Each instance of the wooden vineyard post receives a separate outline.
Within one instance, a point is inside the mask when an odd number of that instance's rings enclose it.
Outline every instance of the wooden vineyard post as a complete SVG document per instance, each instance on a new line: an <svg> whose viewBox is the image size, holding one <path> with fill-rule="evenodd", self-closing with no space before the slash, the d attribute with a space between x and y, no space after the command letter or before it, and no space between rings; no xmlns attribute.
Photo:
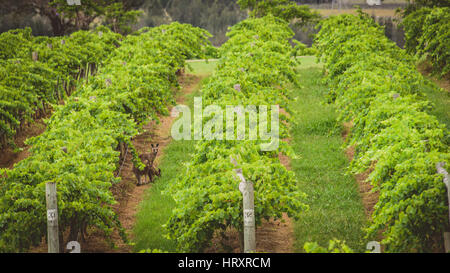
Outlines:
<svg viewBox="0 0 450 273"><path fill-rule="evenodd" d="M243 188L242 192L243 196L243 202L244 224L244 253L252 253L256 252L256 245L255 224L254 201L254 191L253 182L243 180L246 182L240 182L244 185L240 188Z"/></svg>
<svg viewBox="0 0 450 273"><path fill-rule="evenodd" d="M239 189L243 195L243 206L244 228L244 253L252 253L256 252L256 245L255 224L254 201L254 191L253 182L245 180L242 169L234 169L236 175L240 178L241 182L239 185ZM233 158L231 158L231 162L237 167L237 161Z"/></svg>
<svg viewBox="0 0 450 273"><path fill-rule="evenodd" d="M32 59L34 62L38 61L38 52L33 51L32 54Z"/></svg>
<svg viewBox="0 0 450 273"><path fill-rule="evenodd" d="M48 248L48 253L59 253L59 240L58 221L57 198L56 183L52 182L46 183L46 200L47 214Z"/></svg>
<svg viewBox="0 0 450 273"><path fill-rule="evenodd" d="M448 173L444 168L445 163L444 162L440 162L436 164L437 173L445 175L444 176L443 181L445 184L447 188L447 192L449 205L449 224L450 222L450 178ZM450 252L450 232L444 232L444 240L445 252L448 253Z"/></svg>

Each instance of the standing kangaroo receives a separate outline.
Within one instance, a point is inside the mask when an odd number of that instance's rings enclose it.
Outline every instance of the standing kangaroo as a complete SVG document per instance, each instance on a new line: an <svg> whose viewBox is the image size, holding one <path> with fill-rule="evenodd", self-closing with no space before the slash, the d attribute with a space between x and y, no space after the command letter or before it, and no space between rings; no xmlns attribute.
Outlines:
<svg viewBox="0 0 450 273"><path fill-rule="evenodd" d="M153 182L154 178L154 176L156 176L160 177L161 175L161 171L160 169L153 166L148 166L147 168L146 166L147 172L148 177L149 175L149 182Z"/></svg>
<svg viewBox="0 0 450 273"><path fill-rule="evenodd" d="M155 144L151 144L151 148L152 148L150 153L145 153L138 156L141 161L145 166L144 170L141 170L135 166L133 166L133 171L138 181L138 185L142 185L143 184L141 179L143 176L144 180L144 184L145 182L145 177L148 176L150 181L149 182L149 183L153 181L153 176L155 175L160 176L160 169L156 170L154 166L153 165L154 161L159 150L159 144L153 145Z"/></svg>

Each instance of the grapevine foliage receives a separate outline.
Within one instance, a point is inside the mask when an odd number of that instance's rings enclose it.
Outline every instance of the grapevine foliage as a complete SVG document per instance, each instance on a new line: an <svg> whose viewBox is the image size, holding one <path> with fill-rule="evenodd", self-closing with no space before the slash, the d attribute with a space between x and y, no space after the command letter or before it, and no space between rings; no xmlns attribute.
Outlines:
<svg viewBox="0 0 450 273"><path fill-rule="evenodd" d="M165 192L173 197L177 204L169 220L165 225L168 237L176 241L178 251L195 252L204 250L208 245L215 232L223 231L231 227L243 232L243 221L242 194L239 190L239 182L232 169L241 168L245 177L254 183L255 193L255 214L256 224L260 225L263 219L275 218L280 220L283 212L295 218L307 207L303 202L304 194L299 191L294 173L286 169L280 162L278 156L280 152L293 156L293 152L285 142L281 142L278 150L270 152L262 152L260 145L263 141L259 140L215 140L199 140L195 146L195 151L185 169ZM298 82L293 68L296 63L291 57L293 49L288 42L294 35L286 22L271 16L262 18L245 20L231 28L228 34L229 39L220 50L221 58L214 74L203 86L202 97L204 106L215 104L224 110L226 106L279 105L288 110L289 86ZM288 137L288 128L284 122L280 122L280 139ZM234 158L238 165L234 166L231 162L230 157ZM288 120L288 116L283 116L282 120ZM225 127L216 129L226 131Z"/></svg>
<svg viewBox="0 0 450 273"><path fill-rule="evenodd" d="M89 67L91 74L108 56L119 44L120 35L115 34L108 29L100 26L96 31L78 31L67 37L32 37L30 28L13 30L0 34L0 147L4 147L8 144L14 146L13 137L27 124L48 113L51 105L57 103L71 93L81 76L86 76L87 67ZM32 59L33 53L37 55L37 60ZM103 32L101 36L96 33Z"/></svg>
<svg viewBox="0 0 450 273"><path fill-rule="evenodd" d="M449 75L450 71L450 7L432 8L424 7L409 14L404 18L402 23L405 30L405 47L408 52L415 54L421 58L424 58L430 60L434 73L440 76Z"/></svg>
<svg viewBox="0 0 450 273"><path fill-rule="evenodd" d="M368 230L368 236L373 236L382 231L387 251L397 252L412 251L429 251L440 242L442 234L448 223L446 189L441 176L436 173L436 162L450 163L448 129L429 113L431 106L422 92L424 85L424 78L416 70L413 59L403 50L397 47L384 36L382 28L376 24L364 13L358 15L344 15L330 18L320 23L320 31L316 38L316 46L326 66L328 73L326 77L330 87L329 99L336 104L342 121L353 121L353 127L348 144L357 146L351 168L356 173L371 170L368 179L379 193L379 199L372 217L372 222Z"/></svg>
<svg viewBox="0 0 450 273"><path fill-rule="evenodd" d="M57 190L59 221L59 230L63 232L70 228L70 234L76 235L94 225L108 235L117 229L125 241L127 239L116 214L111 206L116 202L110 189L112 185L119 182L116 172L119 166L119 143L125 143L130 147L136 162L137 154L131 143L131 138L138 134L141 125L150 118L157 119L157 114L168 114L167 105L173 102L174 89L177 85L176 72L184 67L185 59L195 56L202 56L205 50L210 44L208 40L209 34L204 30L187 25L175 23L144 30L123 40L120 47L116 48L117 39L103 31L102 38L112 51L96 75L77 89L64 105L54 105L55 112L47 122L48 126L46 132L39 136L28 140L31 155L19 163L11 170L2 170L0 181L0 251L26 251L30 246L39 244L46 231L45 183L50 182L57 182ZM90 54L83 59L79 56L75 58L87 64L105 58L104 51L96 51L95 38L82 51L81 55ZM81 43L92 37L86 31L70 36L77 42ZM49 58L58 58L57 54L48 54Z"/></svg>

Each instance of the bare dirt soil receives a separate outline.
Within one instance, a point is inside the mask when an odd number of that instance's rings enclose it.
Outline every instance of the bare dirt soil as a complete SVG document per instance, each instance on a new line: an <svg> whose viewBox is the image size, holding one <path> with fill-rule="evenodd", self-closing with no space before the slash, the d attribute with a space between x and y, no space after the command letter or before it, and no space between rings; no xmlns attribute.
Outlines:
<svg viewBox="0 0 450 273"><path fill-rule="evenodd" d="M432 75L432 67L430 63L426 62L421 62L423 63L418 64L417 68L419 72L425 76L428 76L435 83L441 88L449 92L450 92L450 74L446 74L448 75L441 77L443 78L438 78Z"/></svg>
<svg viewBox="0 0 450 273"><path fill-rule="evenodd" d="M264 220L261 226L256 229L256 252L261 253L293 253L294 251L293 245L295 240L292 220L287 215L283 214L282 220L273 221L275 220L266 221ZM213 238L211 246L204 251L207 253L240 253L239 233L235 228L229 228L224 232L216 232Z"/></svg>
<svg viewBox="0 0 450 273"><path fill-rule="evenodd" d="M370 219L373 212L375 204L378 202L379 193L372 191L373 187L367 179L372 170L368 170L364 172L354 175L358 185L360 196L361 196L366 216ZM347 123L344 123L344 128L342 136L345 141L349 135L351 130L352 124L351 122ZM346 155L349 161L353 160L355 152L355 147L351 145L345 152Z"/></svg>
<svg viewBox="0 0 450 273"><path fill-rule="evenodd" d="M41 134L45 131L46 127L45 122L44 124L43 118L32 123L25 127L22 131L17 134L15 138L15 142L16 146L22 149L22 151L15 153L13 149L9 147L2 150L0 156L0 168L7 168L11 169L15 164L29 156L28 147L24 142L29 138L37 136Z"/></svg>

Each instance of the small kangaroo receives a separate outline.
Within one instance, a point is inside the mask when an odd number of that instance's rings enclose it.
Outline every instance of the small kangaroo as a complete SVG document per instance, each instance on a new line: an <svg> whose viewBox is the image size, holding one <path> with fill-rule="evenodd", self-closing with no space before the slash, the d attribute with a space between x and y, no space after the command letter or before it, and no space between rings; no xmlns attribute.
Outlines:
<svg viewBox="0 0 450 273"><path fill-rule="evenodd" d="M150 181L149 182L149 183L153 181L153 176L156 175L160 176L160 171L157 171L153 166L154 161L159 150L159 144L153 145L155 144L151 144L152 149L150 153L146 153L139 155L139 158L144 165L147 166L143 169L145 170L140 170L135 166L133 166L133 171L138 181L138 185L142 185L143 184L141 180L142 176L144 179L144 184L145 182L145 177L148 176Z"/></svg>
<svg viewBox="0 0 450 273"><path fill-rule="evenodd" d="M147 172L148 177L149 175L149 182L153 182L155 176L160 177L161 175L161 170L158 168L153 167L155 166L150 166L147 168L146 166Z"/></svg>

